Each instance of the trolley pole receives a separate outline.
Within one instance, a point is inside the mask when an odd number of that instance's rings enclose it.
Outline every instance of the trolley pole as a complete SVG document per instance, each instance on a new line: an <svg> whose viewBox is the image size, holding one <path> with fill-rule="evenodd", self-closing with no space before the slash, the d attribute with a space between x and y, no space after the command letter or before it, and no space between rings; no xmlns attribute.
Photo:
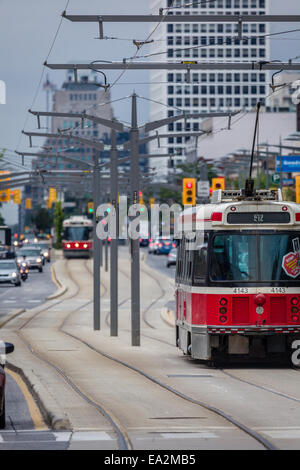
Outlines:
<svg viewBox="0 0 300 470"><path fill-rule="evenodd" d="M131 251L131 322L132 346L140 346L140 259L139 238L135 239L131 237L130 241ZM130 204L134 205L138 204L139 198L139 132L137 122L137 97L135 93L132 96L132 112L130 136L130 142L131 164L130 170L131 176L131 199Z"/></svg>
<svg viewBox="0 0 300 470"><path fill-rule="evenodd" d="M111 236L110 266L110 336L118 336L118 239L119 235L118 192L118 164L117 157L118 159L117 146L116 131L112 128L111 135L110 169L111 173L111 203L115 212L115 218L116 222L115 229L115 236Z"/></svg>
<svg viewBox="0 0 300 470"><path fill-rule="evenodd" d="M94 330L100 330L100 313L101 315L100 306L100 240L97 235L96 231L97 221L96 215L97 211L97 208L100 204L100 191L99 180L100 176L99 159L98 154L96 151L94 154L93 191L94 208L93 219L94 223L93 238L93 268L94 273L93 282L93 297L94 302L93 303L94 309L93 313L94 325Z"/></svg>

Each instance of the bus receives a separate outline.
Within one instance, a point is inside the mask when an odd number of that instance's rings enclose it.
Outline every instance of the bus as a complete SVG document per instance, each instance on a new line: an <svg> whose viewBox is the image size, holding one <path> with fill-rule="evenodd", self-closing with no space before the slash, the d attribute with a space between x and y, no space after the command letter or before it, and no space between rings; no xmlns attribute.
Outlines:
<svg viewBox="0 0 300 470"><path fill-rule="evenodd" d="M213 194L211 204L193 207L182 212L179 218L179 230L180 236L176 268L176 345L186 354L211 364L244 360L253 361L286 361L292 356L292 343L300 338L300 206L292 202L283 202L281 190L257 190L254 197L245 197L243 191L236 190L228 191L216 190Z"/></svg>
<svg viewBox="0 0 300 470"><path fill-rule="evenodd" d="M93 250L93 222L85 216L73 216L68 219L64 220L63 225L63 235L62 244L63 254L65 258L78 258L83 257L90 258Z"/></svg>

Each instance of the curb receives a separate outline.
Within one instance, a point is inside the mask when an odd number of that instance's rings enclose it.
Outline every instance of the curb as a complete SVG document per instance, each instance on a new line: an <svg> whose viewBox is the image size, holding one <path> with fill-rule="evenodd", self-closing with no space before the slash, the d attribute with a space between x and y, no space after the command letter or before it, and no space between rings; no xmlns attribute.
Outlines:
<svg viewBox="0 0 300 470"><path fill-rule="evenodd" d="M68 288L67 286L63 286L58 280L56 276L55 269L55 262L51 267L51 271L52 281L56 284L58 288L56 292L45 298L47 299L44 300L53 300L61 296L67 292Z"/></svg>
<svg viewBox="0 0 300 470"><path fill-rule="evenodd" d="M40 382L36 382L36 376L30 370L25 374L23 370L11 363L7 361L6 367L16 373L22 378L33 397L46 423L51 429L56 430L71 430L71 425L69 419L64 415L58 411L53 411L57 406L52 398L49 394L45 394L45 390L43 386ZM43 399L40 397L43 396Z"/></svg>
<svg viewBox="0 0 300 470"><path fill-rule="evenodd" d="M174 326L175 328L175 319L173 315L173 311L165 307L164 306L161 310L160 315L163 321L169 326L173 328Z"/></svg>

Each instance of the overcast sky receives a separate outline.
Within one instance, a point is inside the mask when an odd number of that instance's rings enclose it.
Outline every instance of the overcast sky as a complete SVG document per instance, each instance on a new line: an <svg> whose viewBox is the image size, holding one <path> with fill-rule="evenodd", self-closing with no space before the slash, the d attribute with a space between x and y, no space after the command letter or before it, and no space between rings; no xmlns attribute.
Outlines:
<svg viewBox="0 0 300 470"><path fill-rule="evenodd" d="M21 131L38 86L42 70L42 65L47 55L60 19L60 15L66 4L66 0L0 0L0 80L6 81L7 91L7 105L0 105L0 148L16 149ZM59 34L49 58L49 62L66 63L72 61L82 61L89 62L96 59L117 60L131 56L136 48L128 41L101 41L94 39L99 32L96 23L72 23L64 19ZM149 12L149 0L89 0L84 2L80 0L70 0L68 13L97 14L143 14ZM283 60L300 54L300 32L285 37L290 37L294 40L271 40L272 58ZM150 26L143 24L105 24L105 35L126 38L145 38ZM112 90L113 99L130 95L134 86L127 83L138 81L148 82L148 72L141 72L127 72L118 85ZM272 14L300 14L299 0L270 0ZM129 121L129 103L121 102L114 105L116 117ZM66 75L64 71L47 71L51 81L60 87ZM34 105L34 109L45 109L46 97L41 87ZM146 102L141 102L139 110L140 123L148 120L148 107ZM135 90L142 96L148 96L148 85L134 85ZM278 24L276 30L291 29L300 25ZM27 131L37 126L30 116L26 124ZM22 138L19 149L25 149L28 141ZM115 74L108 71L109 82L113 81Z"/></svg>

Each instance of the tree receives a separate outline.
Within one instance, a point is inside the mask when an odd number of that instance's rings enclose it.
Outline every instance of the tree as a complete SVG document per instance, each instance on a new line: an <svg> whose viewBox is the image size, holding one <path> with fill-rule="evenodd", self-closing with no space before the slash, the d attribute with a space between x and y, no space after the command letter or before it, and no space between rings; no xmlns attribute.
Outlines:
<svg viewBox="0 0 300 470"><path fill-rule="evenodd" d="M52 218L48 210L44 208L39 208L37 213L33 220L34 223L38 231L43 232L50 230L52 223Z"/></svg>
<svg viewBox="0 0 300 470"><path fill-rule="evenodd" d="M60 201L55 203L54 216L54 223L56 239L55 248L56 248L60 249L62 245L62 235L63 225L64 215L61 202Z"/></svg>

